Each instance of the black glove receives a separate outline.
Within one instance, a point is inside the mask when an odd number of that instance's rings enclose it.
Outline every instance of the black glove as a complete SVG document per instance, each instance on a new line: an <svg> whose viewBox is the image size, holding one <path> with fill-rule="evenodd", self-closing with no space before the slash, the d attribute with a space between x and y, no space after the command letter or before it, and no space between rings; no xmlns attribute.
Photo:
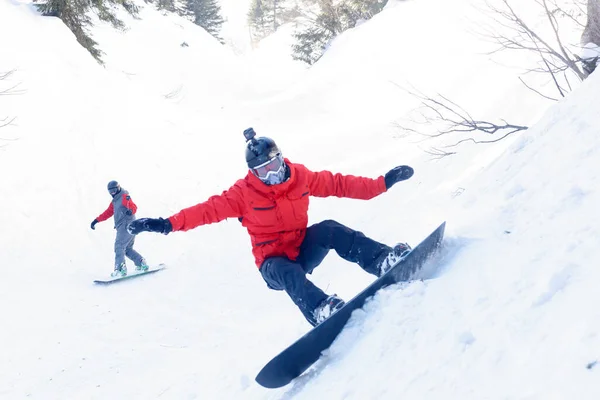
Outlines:
<svg viewBox="0 0 600 400"><path fill-rule="evenodd" d="M131 211L133 210L127 209L125 213L126 213L126 215L130 216L134 213Z"/></svg>
<svg viewBox="0 0 600 400"><path fill-rule="evenodd" d="M133 221L128 224L127 229L130 234L136 235L142 232L153 232L162 233L166 235L172 231L172 226L169 220L161 218L156 219L152 218L140 218L140 219Z"/></svg>
<svg viewBox="0 0 600 400"><path fill-rule="evenodd" d="M384 178L385 180L386 189L390 189L392 186L398 182L409 179L413 175L414 171L412 167L406 166L398 166L386 173Z"/></svg>
<svg viewBox="0 0 600 400"><path fill-rule="evenodd" d="M95 230L95 226L99 221L96 219L94 219L91 224L91 229L94 230Z"/></svg>

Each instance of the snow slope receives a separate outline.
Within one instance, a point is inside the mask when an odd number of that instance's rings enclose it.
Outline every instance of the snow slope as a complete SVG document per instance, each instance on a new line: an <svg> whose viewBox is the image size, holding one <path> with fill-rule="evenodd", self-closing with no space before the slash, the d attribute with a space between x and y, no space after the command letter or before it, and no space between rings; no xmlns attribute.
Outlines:
<svg viewBox="0 0 600 400"><path fill-rule="evenodd" d="M17 70L0 89L19 83L20 95L0 96L0 117L17 116L15 124L0 129L1 147L0 278L0 398L69 399L94 398L160 399L232 398L585 399L599 398L598 369L585 367L600 357L596 283L598 259L598 116L595 100L600 78L593 75L564 101L551 106L520 85L516 71L502 65L530 61L513 55L500 60L481 55L486 45L467 31L478 16L467 0L449 3L439 0L393 1L374 19L338 37L325 57L309 71L281 55L290 40L284 35L271 38L256 51L244 54L219 45L201 29L175 16L164 16L144 4L140 21L123 16L130 29L119 33L100 23L92 32L106 54L104 69L93 61L58 20L38 16L27 3L0 1L0 71ZM135 247L153 263L166 262L170 268L155 275L110 287L93 287L91 280L111 272L113 231L109 220L90 231L89 224L109 204L105 183L118 178L139 206L138 216L166 216L226 189L245 172L241 131L249 126L275 139L289 158L315 168L376 177L397 164L411 164L416 175L368 203L345 199L313 199L310 211L311 224L330 217L388 244L403 239L415 244L443 220L448 220L446 247L440 259L421 276L428 279L385 290L359 311L317 368L288 387L270 391L255 385L253 378L265 362L309 328L285 294L268 290L254 267L247 235L235 220L170 235L139 235ZM400 86L446 95L482 118L502 118L533 127L493 146L463 145L456 155L433 162L423 149L457 142L456 136L423 142L422 137L402 135L393 124L408 116L416 103ZM326 290L349 299L374 278L331 254L310 278Z"/></svg>

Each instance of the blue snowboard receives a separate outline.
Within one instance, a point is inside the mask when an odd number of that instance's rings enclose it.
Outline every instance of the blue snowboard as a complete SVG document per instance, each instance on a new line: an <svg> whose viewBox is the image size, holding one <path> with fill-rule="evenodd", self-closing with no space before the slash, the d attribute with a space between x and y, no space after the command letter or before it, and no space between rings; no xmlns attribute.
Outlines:
<svg viewBox="0 0 600 400"><path fill-rule="evenodd" d="M151 267L146 271L135 271L129 272L126 276L118 277L109 277L105 279L100 279L94 280L94 283L102 285L106 285L111 284L125 280L128 280L137 277L154 273L166 268L166 264L160 264L155 267Z"/></svg>
<svg viewBox="0 0 600 400"><path fill-rule="evenodd" d="M417 246L399 263L348 302L331 317L311 330L287 348L265 365L255 379L262 386L268 388L278 388L286 385L299 376L320 358L322 352L330 346L346 324L354 310L362 307L367 299L373 296L379 289L398 282L407 281L417 272L441 244L444 235L445 221L439 227Z"/></svg>

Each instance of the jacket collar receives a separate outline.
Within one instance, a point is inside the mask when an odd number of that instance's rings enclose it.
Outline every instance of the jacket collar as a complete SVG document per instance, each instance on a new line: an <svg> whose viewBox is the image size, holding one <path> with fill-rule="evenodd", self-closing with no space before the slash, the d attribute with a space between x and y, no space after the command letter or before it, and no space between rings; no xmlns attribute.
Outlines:
<svg viewBox="0 0 600 400"><path fill-rule="evenodd" d="M122 187L121 190L113 196L112 197L112 201L117 201L123 196L129 193L124 189Z"/></svg>

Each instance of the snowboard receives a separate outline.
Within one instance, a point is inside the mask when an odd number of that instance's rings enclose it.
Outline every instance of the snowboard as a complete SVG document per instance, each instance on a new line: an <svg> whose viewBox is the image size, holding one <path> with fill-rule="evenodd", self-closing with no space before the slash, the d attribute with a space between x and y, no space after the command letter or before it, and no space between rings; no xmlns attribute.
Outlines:
<svg viewBox="0 0 600 400"><path fill-rule="evenodd" d="M362 307L367 299L371 297L379 290L392 284L410 280L414 275L435 252L441 243L444 235L445 221L425 239L419 244L403 259L352 299L329 318L315 327L267 363L255 378L256 382L267 388L278 388L286 385L299 376L320 358L322 352L330 347L349 319L354 310Z"/></svg>
<svg viewBox="0 0 600 400"><path fill-rule="evenodd" d="M109 277L105 279L100 279L94 280L94 283L104 285L112 284L118 282L154 273L166 268L166 265L161 263L157 266L151 267L146 271L137 271L133 270L126 275L121 277Z"/></svg>

